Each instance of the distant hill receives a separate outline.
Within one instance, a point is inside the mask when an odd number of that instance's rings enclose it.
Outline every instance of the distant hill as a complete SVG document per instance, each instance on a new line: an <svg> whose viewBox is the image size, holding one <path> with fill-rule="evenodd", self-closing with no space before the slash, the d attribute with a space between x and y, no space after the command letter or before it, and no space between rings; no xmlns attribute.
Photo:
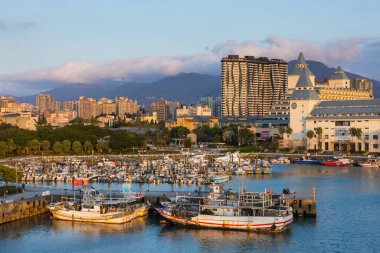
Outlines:
<svg viewBox="0 0 380 253"><path fill-rule="evenodd" d="M140 87L132 91L126 92L127 85L120 86L116 90L116 94L124 94L129 97L134 98L143 103L146 103L155 100L163 99L171 101L177 101L188 104L196 102L199 97L208 96L220 96L221 92L220 81L220 77L205 74L189 73L180 73L180 74L158 80L144 87Z"/></svg>
<svg viewBox="0 0 380 253"><path fill-rule="evenodd" d="M205 74L191 73L181 73L177 75L166 77L150 83L109 83L107 82L99 84L85 85L68 85L47 91L46 93L52 95L57 101L76 100L81 96L92 97L96 99L103 97L113 98L117 96L124 96L133 99L137 99L141 103L149 103L154 100L164 99L188 104L196 102L199 97L206 96L220 96L221 92L220 83L220 77ZM19 97L20 101L35 103L35 95L30 96Z"/></svg>
<svg viewBox="0 0 380 253"><path fill-rule="evenodd" d="M137 99L139 103L147 104L154 100L164 99L174 101L178 101L186 104L196 102L199 97L208 96L221 96L220 76L215 76L206 74L190 73L181 73L176 75L162 78L152 82L133 82L127 83L111 81L97 84L86 85L72 84L53 89L46 92L54 97L57 101L76 100L81 96L92 97L96 99L103 97L113 98L117 96L123 96L134 99ZM322 81L332 75L335 69L327 67L325 64L317 61L308 61L309 67L316 76L318 80ZM371 80L374 84L374 96L380 98L380 82L376 80ZM35 103L35 95L31 96L19 97L20 101ZM353 79L361 76L350 72L346 72L349 78ZM289 71L294 66L295 61L289 61Z"/></svg>

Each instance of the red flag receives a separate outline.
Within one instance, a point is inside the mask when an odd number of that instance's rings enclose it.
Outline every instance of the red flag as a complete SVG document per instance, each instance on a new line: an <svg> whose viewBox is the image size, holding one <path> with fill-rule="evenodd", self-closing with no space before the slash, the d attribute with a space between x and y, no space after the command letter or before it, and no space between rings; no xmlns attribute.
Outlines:
<svg viewBox="0 0 380 253"><path fill-rule="evenodd" d="M76 186L80 186L81 185L83 181L81 179L77 179L73 181L73 185Z"/></svg>

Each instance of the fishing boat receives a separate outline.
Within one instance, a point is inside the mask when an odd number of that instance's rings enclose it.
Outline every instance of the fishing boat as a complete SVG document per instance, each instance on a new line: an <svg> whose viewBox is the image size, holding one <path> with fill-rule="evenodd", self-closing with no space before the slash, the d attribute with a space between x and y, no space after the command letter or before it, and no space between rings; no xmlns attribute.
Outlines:
<svg viewBox="0 0 380 253"><path fill-rule="evenodd" d="M144 204L140 202L143 196L141 193L132 193L130 192L126 194L121 198L103 198L100 193L90 188L86 188L82 190L82 195L80 199L72 198L63 198L61 202L51 204L47 207L52 218L69 221L75 221L97 223L120 224L128 222L134 219L148 214L148 207Z"/></svg>
<svg viewBox="0 0 380 253"><path fill-rule="evenodd" d="M290 164L290 160L286 157L280 157L277 159L272 159L270 160L271 164Z"/></svg>
<svg viewBox="0 0 380 253"><path fill-rule="evenodd" d="M234 173L236 174L234 175L246 175L246 171L241 168L237 168L239 169L236 169Z"/></svg>
<svg viewBox="0 0 380 253"><path fill-rule="evenodd" d="M358 162L358 165L362 167L371 168L380 168L380 161L379 159L369 158L367 160L360 162Z"/></svg>
<svg viewBox="0 0 380 253"><path fill-rule="evenodd" d="M227 229L276 233L281 232L287 229L293 220L292 208L282 203L282 201L274 202L270 193L266 192L253 192L241 191L238 195L237 200L228 198L228 196L213 198L203 197L177 196L172 202L162 203L163 207L155 209L163 218L175 224L198 227L221 229Z"/></svg>
<svg viewBox="0 0 380 253"><path fill-rule="evenodd" d="M343 167L348 166L352 163L351 162L349 159L343 158L334 157L333 159L326 160L321 162L320 164L324 166L328 166Z"/></svg>
<svg viewBox="0 0 380 253"><path fill-rule="evenodd" d="M272 173L272 167L271 166L268 166L264 167L260 170L262 170L262 174L266 174L267 175Z"/></svg>
<svg viewBox="0 0 380 253"><path fill-rule="evenodd" d="M255 171L254 169L254 174L262 174L262 171L260 167L256 167Z"/></svg>
<svg viewBox="0 0 380 253"><path fill-rule="evenodd" d="M228 182L230 180L230 176L228 175L219 175L212 177L212 181L215 183L219 184L220 183Z"/></svg>
<svg viewBox="0 0 380 253"><path fill-rule="evenodd" d="M304 157L294 160L294 163L297 164L304 164L313 165L317 165L321 164L321 161L317 160L307 159L309 158Z"/></svg>

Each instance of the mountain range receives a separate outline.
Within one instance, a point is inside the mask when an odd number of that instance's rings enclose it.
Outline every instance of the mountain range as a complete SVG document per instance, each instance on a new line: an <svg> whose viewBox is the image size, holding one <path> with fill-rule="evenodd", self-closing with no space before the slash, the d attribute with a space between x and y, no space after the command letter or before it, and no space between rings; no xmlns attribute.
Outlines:
<svg viewBox="0 0 380 253"><path fill-rule="evenodd" d="M221 95L220 76L216 76L212 75L195 73L182 73L175 75L162 78L152 82L130 82L126 83L120 82L105 82L97 84L86 85L72 84L66 85L44 92L53 96L57 101L76 100L81 96L92 97L96 99L104 97L113 98L123 96L133 99L137 99L140 104L147 104L155 100L163 99L173 101L178 101L182 103L187 104L196 102L199 97L208 96L216 97ZM323 81L326 78L330 77L336 68L331 68L320 62L310 60L308 63L310 69L319 81ZM371 80L374 85L374 93L375 97L380 97L380 82L376 80ZM31 103L35 103L35 95L17 98L21 101ZM361 77L362 76L349 72L345 72L350 79ZM293 68L295 61L289 61L289 70Z"/></svg>

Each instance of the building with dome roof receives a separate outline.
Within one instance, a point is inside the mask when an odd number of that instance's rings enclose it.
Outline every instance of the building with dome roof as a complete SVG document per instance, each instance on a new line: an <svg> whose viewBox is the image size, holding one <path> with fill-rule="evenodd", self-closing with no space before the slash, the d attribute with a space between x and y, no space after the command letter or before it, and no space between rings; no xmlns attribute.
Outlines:
<svg viewBox="0 0 380 253"><path fill-rule="evenodd" d="M309 68L304 56L302 52L301 51L297 59L297 62L292 69L288 74L288 92L291 93L294 89L296 86L301 73L304 72L306 73L306 77L307 75L314 86L315 84L315 76L311 71Z"/></svg>
<svg viewBox="0 0 380 253"><path fill-rule="evenodd" d="M328 80L328 85L330 88L339 89L350 89L351 87L351 82L347 75L346 74L342 69L340 66L334 71L334 73Z"/></svg>

